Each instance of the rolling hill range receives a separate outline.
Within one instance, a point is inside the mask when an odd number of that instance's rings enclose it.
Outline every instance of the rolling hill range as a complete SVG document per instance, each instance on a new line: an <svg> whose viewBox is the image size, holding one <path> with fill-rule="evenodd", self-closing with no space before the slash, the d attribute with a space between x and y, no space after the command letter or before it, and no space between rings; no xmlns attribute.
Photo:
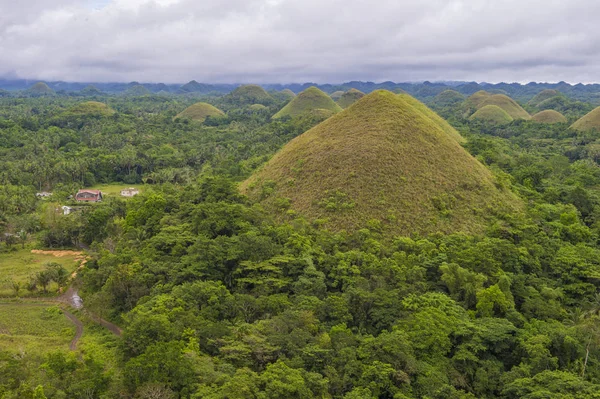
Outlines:
<svg viewBox="0 0 600 399"><path fill-rule="evenodd" d="M531 117L528 112L521 107L518 103L506 95L502 94L493 94L483 91L479 91L468 98L465 102L465 106L471 114L484 107L492 105L500 108L506 112L514 120L520 119L529 120ZM494 112L495 116L499 116L498 112ZM486 115L490 114L489 110Z"/></svg>
<svg viewBox="0 0 600 399"><path fill-rule="evenodd" d="M316 110L327 110L335 113L339 112L343 109L331 99L327 94L315 87L310 87L300 93L295 97L283 108L272 117L275 119L287 116L294 117Z"/></svg>
<svg viewBox="0 0 600 399"><path fill-rule="evenodd" d="M492 214L520 208L520 201L509 190L499 187L490 171L462 148L457 139L459 133L450 134L439 121L428 116L432 111L411 97L384 91L376 91L366 96L342 112L328 119L290 142L261 169L241 185L241 190L251 198L283 217L287 207L311 220L322 219L328 229L353 231L365 227L370 220L377 218L388 232L399 234L442 232L482 232Z"/></svg>
<svg viewBox="0 0 600 399"><path fill-rule="evenodd" d="M199 102L194 104L187 108L176 116L176 118L188 118L198 122L203 122L207 117L211 116L216 117L225 115L222 111L215 107L210 104L202 102Z"/></svg>

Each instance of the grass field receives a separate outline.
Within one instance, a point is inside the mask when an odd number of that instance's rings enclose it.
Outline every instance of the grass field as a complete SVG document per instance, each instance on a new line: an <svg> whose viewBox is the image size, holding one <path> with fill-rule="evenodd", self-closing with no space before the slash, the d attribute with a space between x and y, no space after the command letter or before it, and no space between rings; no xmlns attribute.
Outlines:
<svg viewBox="0 0 600 399"><path fill-rule="evenodd" d="M68 351L71 340L75 337L75 327L64 315L57 306L49 304L9 303L0 303L0 350L17 353L36 354L44 354L59 349Z"/></svg>
<svg viewBox="0 0 600 399"><path fill-rule="evenodd" d="M14 292L11 285L13 281L24 284L36 273L44 269L46 263L53 262L59 263L71 273L77 268L79 263L76 259L82 255L73 251L72 255L62 251L66 256L59 257L49 254L32 253L30 248L26 248L9 253L0 253L0 297L14 297ZM29 296L33 295L23 287L20 292L20 296ZM57 288L56 283L52 283L49 287L49 292L56 292Z"/></svg>
<svg viewBox="0 0 600 399"><path fill-rule="evenodd" d="M140 193L142 193L150 186L143 184L131 184L120 183L116 184L102 184L96 185L92 187L88 187L87 189L100 190L104 196L112 196L116 197L125 198L120 195L121 190L133 187L140 190Z"/></svg>

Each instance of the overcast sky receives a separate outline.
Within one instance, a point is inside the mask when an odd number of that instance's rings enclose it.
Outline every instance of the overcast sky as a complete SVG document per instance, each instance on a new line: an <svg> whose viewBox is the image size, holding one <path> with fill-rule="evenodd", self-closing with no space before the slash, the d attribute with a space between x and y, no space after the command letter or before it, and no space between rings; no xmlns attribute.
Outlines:
<svg viewBox="0 0 600 399"><path fill-rule="evenodd" d="M241 83L284 83L297 82L338 83L351 80L377 81L459 80L497 82L562 81L587 83L600 81L600 2L589 0L448 0L80 0L0 0L0 76L47 80L149 82L184 83L193 79L202 82Z"/></svg>

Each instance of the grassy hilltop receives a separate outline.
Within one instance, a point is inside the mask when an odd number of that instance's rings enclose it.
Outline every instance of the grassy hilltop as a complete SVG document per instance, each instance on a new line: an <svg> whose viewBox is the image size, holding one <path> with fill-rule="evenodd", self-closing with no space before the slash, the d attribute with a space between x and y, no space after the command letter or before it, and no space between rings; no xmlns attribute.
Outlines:
<svg viewBox="0 0 600 399"><path fill-rule="evenodd" d="M498 209L516 209L520 204L511 192L497 188L491 172L465 151L457 140L458 133L449 134L436 119L429 116L426 107L410 97L385 91L376 91L366 96L350 107L293 140L259 171L242 185L242 190L254 199L261 200L270 210L289 205L291 209L311 219L323 219L329 229L353 231L365 226L372 219L380 220L391 232L401 234L462 231L471 232L483 231L488 216Z"/></svg>
<svg viewBox="0 0 600 399"><path fill-rule="evenodd" d="M514 120L505 110L496 105L486 105L481 108L474 113L469 119L472 120L476 120L498 125L510 123Z"/></svg>
<svg viewBox="0 0 600 399"><path fill-rule="evenodd" d="M554 110L544 110L533 115L531 120L540 123L554 124L555 123L566 123L567 121L566 117L559 112Z"/></svg>
<svg viewBox="0 0 600 399"><path fill-rule="evenodd" d="M343 109L331 99L326 93L315 87L310 87L300 93L295 97L283 108L272 117L275 119L287 116L295 117L319 109L332 111L334 113L340 112Z"/></svg>
<svg viewBox="0 0 600 399"><path fill-rule="evenodd" d="M211 116L216 117L225 115L222 111L215 107L210 104L202 102L199 102L194 104L187 108L176 116L176 118L188 118L198 122L203 122L207 117Z"/></svg>

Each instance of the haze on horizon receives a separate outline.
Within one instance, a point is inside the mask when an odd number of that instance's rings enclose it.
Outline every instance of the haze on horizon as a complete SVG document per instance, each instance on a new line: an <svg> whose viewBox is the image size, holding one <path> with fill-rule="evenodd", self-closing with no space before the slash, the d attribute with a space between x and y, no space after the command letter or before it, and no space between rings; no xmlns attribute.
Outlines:
<svg viewBox="0 0 600 399"><path fill-rule="evenodd" d="M15 78L93 82L127 81L182 83L193 80L210 83L281 83L298 82L337 83L351 80L390 81L456 80L498 82L548 82L591 83L600 81L600 31L596 18L600 11L600 3L581 0L567 2L554 0L508 0L495 2L483 0L381 0L376 3L356 0L94 0L0 0L0 78Z"/></svg>

